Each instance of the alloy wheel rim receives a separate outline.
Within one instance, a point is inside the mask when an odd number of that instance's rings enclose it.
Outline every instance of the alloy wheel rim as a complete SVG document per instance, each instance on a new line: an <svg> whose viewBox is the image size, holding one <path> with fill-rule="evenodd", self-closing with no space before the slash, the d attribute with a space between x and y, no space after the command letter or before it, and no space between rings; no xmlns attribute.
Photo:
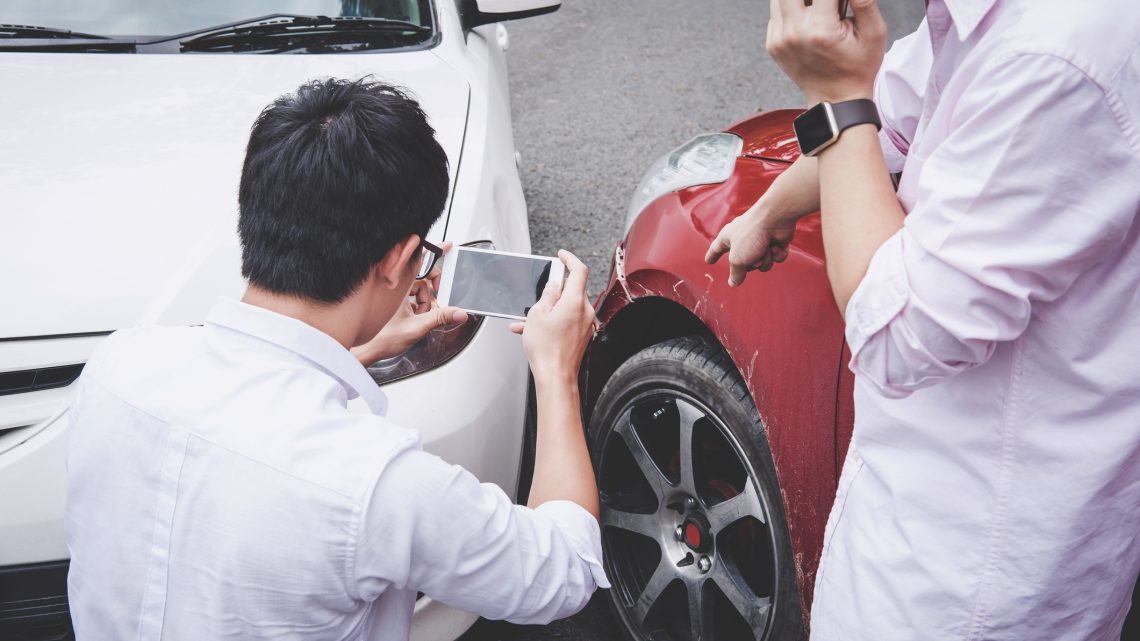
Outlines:
<svg viewBox="0 0 1140 641"><path fill-rule="evenodd" d="M604 445L599 466L602 500L601 520L607 568L624 616L643 638L707 641L716 637L737 638L745 628L758 640L767 639L776 600L777 555L766 502L757 485L757 479L741 445L722 420L701 403L681 390L650 390L626 402ZM736 468L726 459L708 458L711 443L723 450L717 456L732 456ZM622 465L635 468L615 481L613 471ZM675 456L670 456L673 424L676 428ZM736 621L734 632L722 634L722 627Z"/></svg>

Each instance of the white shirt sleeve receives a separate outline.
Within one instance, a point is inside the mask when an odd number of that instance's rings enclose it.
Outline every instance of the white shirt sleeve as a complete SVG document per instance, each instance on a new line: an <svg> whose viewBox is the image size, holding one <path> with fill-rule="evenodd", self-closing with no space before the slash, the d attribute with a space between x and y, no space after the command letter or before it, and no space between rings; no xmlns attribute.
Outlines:
<svg viewBox="0 0 1140 641"><path fill-rule="evenodd" d="M416 448L397 455L380 474L362 517L354 564L355 585L361 599L372 600L388 586L421 591L435 600L488 618L523 623L545 623L574 614L583 608L597 587L609 587L601 563L600 529L596 519L579 505L565 501L548 502L533 510L514 504L497 485L480 483L471 473Z"/></svg>
<svg viewBox="0 0 1140 641"><path fill-rule="evenodd" d="M924 95L933 59L927 23L924 18L915 32L895 42L884 58L875 82L874 97L882 122L879 137L889 173L898 173L902 171L911 142L914 138L922 113Z"/></svg>
<svg viewBox="0 0 1140 641"><path fill-rule="evenodd" d="M878 250L846 309L847 337L853 354L851 368L889 397L899 397L987 361L998 342L1018 339L1029 322L1034 306L1056 300L1091 265L1119 246L1134 223L1140 201L1140 173L1135 128L1096 83L1066 61L1052 56L1021 54L996 60L964 91L956 106L957 127L924 159L911 158L918 171L914 204L902 229Z"/></svg>

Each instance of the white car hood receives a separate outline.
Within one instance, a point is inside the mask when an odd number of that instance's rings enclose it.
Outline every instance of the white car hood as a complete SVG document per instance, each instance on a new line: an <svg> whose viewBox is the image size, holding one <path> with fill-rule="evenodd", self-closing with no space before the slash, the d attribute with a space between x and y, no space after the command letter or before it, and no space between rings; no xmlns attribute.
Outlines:
<svg viewBox="0 0 1140 641"><path fill-rule="evenodd" d="M470 89L464 78L430 51L402 53L318 55L172 55L0 53L0 288L0 338L108 331L141 323L197 323L217 295L239 295L242 287L236 231L238 182L249 129L262 108L308 79L330 76L356 78L367 74L408 88L421 101L450 160L452 186L463 141Z"/></svg>

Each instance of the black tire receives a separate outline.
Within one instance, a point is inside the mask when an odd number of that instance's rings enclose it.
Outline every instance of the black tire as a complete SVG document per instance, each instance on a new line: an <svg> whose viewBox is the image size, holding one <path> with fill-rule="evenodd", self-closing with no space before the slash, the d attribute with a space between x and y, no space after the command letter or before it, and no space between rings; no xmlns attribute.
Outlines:
<svg viewBox="0 0 1140 641"><path fill-rule="evenodd" d="M624 362L602 388L587 432L602 499L602 532L605 568L612 584L609 600L626 634L635 641L727 641L731 640L784 641L805 638L796 574L781 495L762 421L743 381L723 349L705 337L687 336L650 346Z"/></svg>

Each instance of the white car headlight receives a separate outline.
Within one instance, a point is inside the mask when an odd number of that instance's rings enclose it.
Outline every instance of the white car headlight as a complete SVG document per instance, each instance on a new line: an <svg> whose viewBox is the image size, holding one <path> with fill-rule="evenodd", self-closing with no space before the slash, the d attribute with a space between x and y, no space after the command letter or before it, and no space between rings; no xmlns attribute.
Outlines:
<svg viewBox="0 0 1140 641"><path fill-rule="evenodd" d="M631 201L627 215L625 228L627 232L643 209L654 200L667 193L692 186L721 183L727 180L733 173L736 161L743 147L743 140L739 136L728 133L711 133L698 136L654 162L642 179Z"/></svg>

